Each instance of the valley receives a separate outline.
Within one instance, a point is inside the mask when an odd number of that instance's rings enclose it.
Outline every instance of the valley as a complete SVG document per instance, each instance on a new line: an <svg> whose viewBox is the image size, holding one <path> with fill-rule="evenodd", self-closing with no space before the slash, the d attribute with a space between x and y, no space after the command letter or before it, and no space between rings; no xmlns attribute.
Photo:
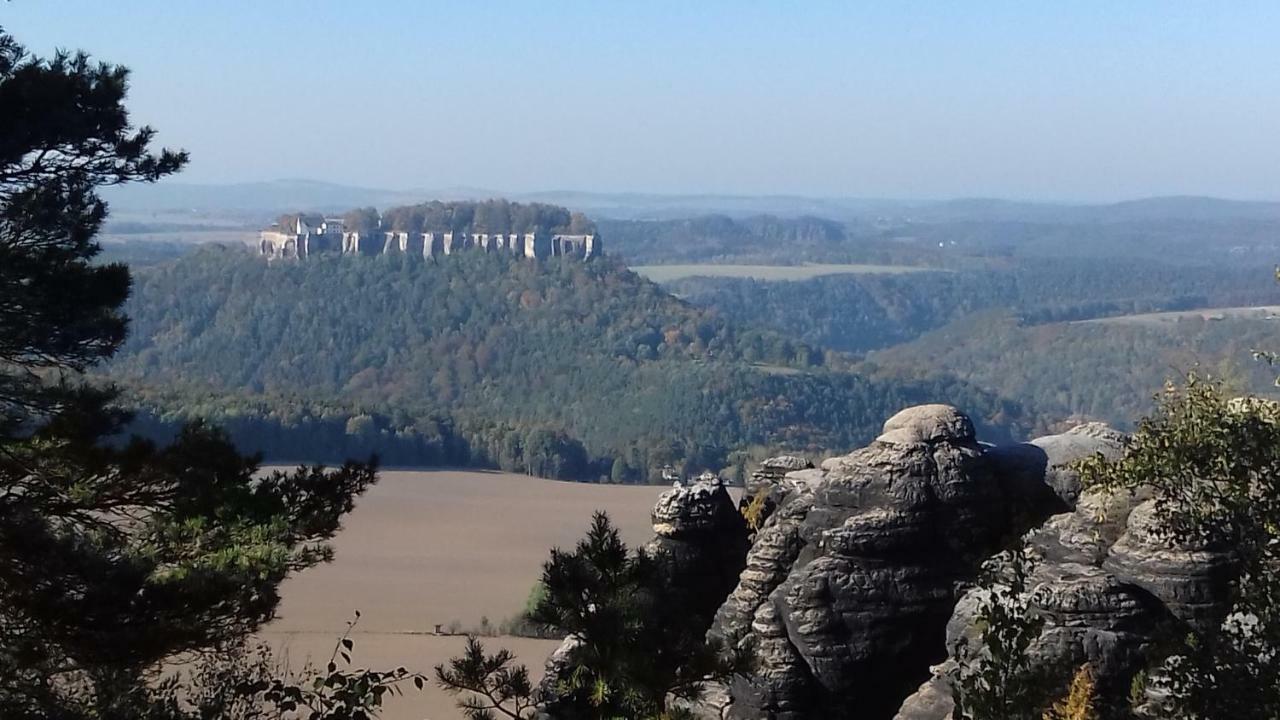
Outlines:
<svg viewBox="0 0 1280 720"><path fill-rule="evenodd" d="M1280 5L1131 3L500 3L0 3L0 719L40 720L1280 720L1280 238L1273 66Z"/></svg>

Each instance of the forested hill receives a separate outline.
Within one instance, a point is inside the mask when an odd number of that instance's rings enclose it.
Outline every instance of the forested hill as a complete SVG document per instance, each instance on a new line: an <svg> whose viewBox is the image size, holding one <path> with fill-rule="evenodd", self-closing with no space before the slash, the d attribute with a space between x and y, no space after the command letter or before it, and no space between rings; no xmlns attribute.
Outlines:
<svg viewBox="0 0 1280 720"><path fill-rule="evenodd" d="M816 217L782 218L766 215L735 219L720 214L682 219L654 221L600 219L598 223L601 234L608 240L611 254L618 255L633 265L701 262L776 263L823 262L924 265L940 265L944 259L925 246L900 243L887 238L854 236L843 223Z"/></svg>
<svg viewBox="0 0 1280 720"><path fill-rule="evenodd" d="M1003 311L993 311L962 318L911 342L870 354L864 371L887 378L898 372L935 372L958 375L975 384L1024 403L1038 433L1055 429L1082 419L1101 420L1128 430L1153 409L1153 397L1168 380L1180 380L1192 369L1225 382L1232 392L1276 398L1275 368L1253 359L1253 351L1277 347L1280 325L1272 307L1139 315L1090 321L1027 325Z"/></svg>
<svg viewBox="0 0 1280 720"><path fill-rule="evenodd" d="M481 253L431 260L401 256L323 258L304 263L269 263L232 249L210 248L174 262L138 270L128 312L133 319L130 339L108 370L163 421L205 415L228 426L242 442L280 459L331 460L336 455L379 449L388 462L408 464L479 464L554 476L635 481L653 478L663 463L714 467L741 462L747 453L781 448L838 451L870 440L885 417L908 403L950 401L986 420L993 438L1018 427L1019 409L944 377L927 382L871 380L825 365L822 353L771 331L733 326L714 311L688 305L605 258L587 263L555 260L533 263Z"/></svg>
<svg viewBox="0 0 1280 720"><path fill-rule="evenodd" d="M845 263L897 264L955 269L998 267L1017 260L1052 261L1067 259L1123 259L1191 265L1219 264L1268 265L1280 249L1280 220L1264 217L1198 216L1176 221L1143 216L1138 206L1132 216L1117 210L1113 220L1104 222L1089 215L1077 217L1047 217L1038 222L974 218L927 216L933 219L870 215L838 221L815 217L777 217L766 215L742 218L713 215L671 220L597 220L601 234L608 239L610 252L636 265L715 262L750 264Z"/></svg>
<svg viewBox="0 0 1280 720"><path fill-rule="evenodd" d="M714 307L734 322L782 330L800 340L835 350L861 353L906 342L973 313L994 310L1007 311L1026 326L1130 314L1218 307L1280 304L1280 291L1269 265L1178 265L1122 258L1060 258L1052 261L1022 262L1005 267L963 271L895 274L834 275L793 282L770 282L741 278L687 278L664 283L671 292L700 306Z"/></svg>

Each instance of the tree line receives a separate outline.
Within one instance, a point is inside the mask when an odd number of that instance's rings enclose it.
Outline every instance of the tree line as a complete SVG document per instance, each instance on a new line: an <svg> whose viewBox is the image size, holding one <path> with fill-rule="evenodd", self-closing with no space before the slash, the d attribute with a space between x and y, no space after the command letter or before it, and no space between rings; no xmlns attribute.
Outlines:
<svg viewBox="0 0 1280 720"><path fill-rule="evenodd" d="M804 281L770 282L741 278L687 278L664 284L670 291L700 306L714 308L738 323L777 329L809 344L849 352L861 353L897 345L976 313L1000 309L1016 317L1020 325L1035 325L1129 314L1216 307L1280 303L1280 293L1263 266L1183 265L1136 260L1084 258L1028 261L997 269L902 274L832 275Z"/></svg>
<svg viewBox="0 0 1280 720"><path fill-rule="evenodd" d="M815 217L783 218L767 215L737 218L720 215L706 215L686 219L666 220L596 220L602 235L608 239L611 251L632 264L723 262L770 264L793 264L801 262L832 262L923 265L943 265L943 258L927 247L860 235L841 222Z"/></svg>
<svg viewBox="0 0 1280 720"><path fill-rule="evenodd" d="M343 216L344 226L348 231L371 232L379 228L387 231L417 233L430 232L539 233L591 234L595 232L595 224L580 213L574 213L562 207L540 203L516 203L502 198L482 201L433 201L415 205L389 208L380 214L375 208L360 208L350 211Z"/></svg>

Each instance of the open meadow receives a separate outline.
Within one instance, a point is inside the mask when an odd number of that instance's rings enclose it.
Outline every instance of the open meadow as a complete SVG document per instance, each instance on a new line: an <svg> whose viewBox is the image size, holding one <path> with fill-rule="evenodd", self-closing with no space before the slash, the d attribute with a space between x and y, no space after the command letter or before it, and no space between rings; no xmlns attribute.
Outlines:
<svg viewBox="0 0 1280 720"><path fill-rule="evenodd" d="M401 665L429 674L433 666L461 652L463 637L432 635L435 626L457 621L467 628L477 627L485 616L494 624L519 612L552 546L571 547L585 532L595 509L607 511L630 547L652 538L649 513L662 487L569 483L498 472L393 470L380 473L380 481L361 499L334 541L335 562L302 572L283 584L279 617L260 634L296 669L308 660L322 667L355 610L362 613L353 635L356 665L389 668ZM433 686L392 700L384 716L388 720L461 718L450 697ZM559 641L500 637L485 642L510 649L539 676L545 659Z"/></svg>
<svg viewBox="0 0 1280 720"><path fill-rule="evenodd" d="M1204 320L1243 319L1270 320L1280 317L1280 306L1245 306L1243 307L1225 307L1151 313L1134 314L1091 319L1076 322L1083 324L1112 324L1156 326L1163 324L1175 323L1181 320L1192 318L1199 318Z"/></svg>
<svg viewBox="0 0 1280 720"><path fill-rule="evenodd" d="M845 264L805 264L788 266L720 264L692 264L680 265L661 265L635 266L629 269L654 282L662 283L689 277L712 277L749 278L766 281L787 281L804 280L826 275L851 274L897 274L917 272L939 271L935 268L899 265Z"/></svg>

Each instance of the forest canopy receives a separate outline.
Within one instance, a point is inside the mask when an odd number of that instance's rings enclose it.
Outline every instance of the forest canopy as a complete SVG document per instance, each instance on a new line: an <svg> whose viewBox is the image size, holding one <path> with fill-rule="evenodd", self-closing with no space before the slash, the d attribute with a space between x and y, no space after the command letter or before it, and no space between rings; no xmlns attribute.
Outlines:
<svg viewBox="0 0 1280 720"><path fill-rule="evenodd" d="M595 232L595 225L580 213L573 213L562 207L539 203L516 203L501 198L482 201L432 201L415 205L394 207L386 210L379 216L375 208L364 208L353 210L344 215L344 226L347 230L367 232L380 228L386 231L415 233L430 232L541 233L589 234Z"/></svg>
<svg viewBox="0 0 1280 720"><path fill-rule="evenodd" d="M641 481L655 479L664 464L716 469L744 463L749 454L781 450L831 452L855 447L876 435L883 420L906 404L944 400L965 407L998 439L1019 431L1019 409L943 376L926 382L871 380L843 369L841 359L771 331L729 322L720 313L684 303L614 262L530 261L481 253L429 260L415 257L323 258L304 263L268 263L239 250L211 248L169 264L140 269L130 307L134 331L110 368L110 377L129 387L157 421L177 420L193 410L215 417L236 436L240 423L256 424L249 436L272 445L251 447L278 458L317 458L315 452L377 450L390 462L409 464L478 464L560 477ZM262 421L300 424L299 433L267 431Z"/></svg>

